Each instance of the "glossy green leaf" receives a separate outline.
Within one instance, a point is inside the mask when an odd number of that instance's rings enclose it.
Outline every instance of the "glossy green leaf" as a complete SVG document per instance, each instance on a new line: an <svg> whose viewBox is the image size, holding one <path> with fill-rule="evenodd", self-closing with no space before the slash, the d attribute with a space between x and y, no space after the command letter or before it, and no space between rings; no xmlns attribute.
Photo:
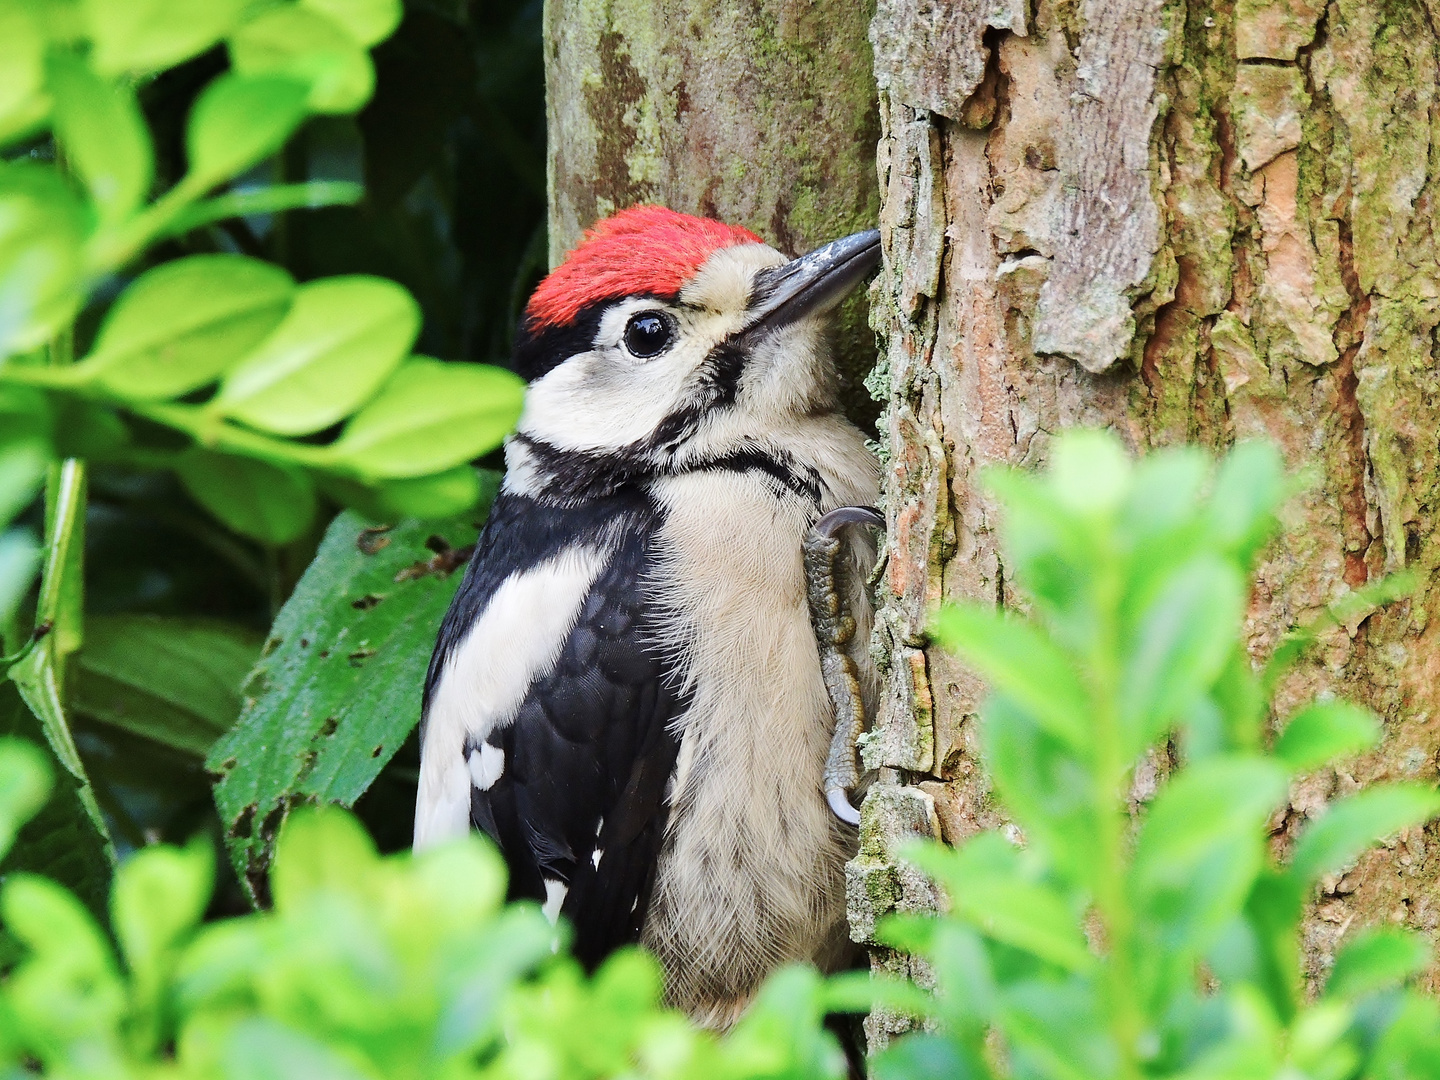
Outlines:
<svg viewBox="0 0 1440 1080"><path fill-rule="evenodd" d="M341 27L362 46L371 47L390 36L399 24L403 11L401 0L300 0L300 6L322 14Z"/></svg>
<svg viewBox="0 0 1440 1080"><path fill-rule="evenodd" d="M933 629L942 645L957 652L965 660L975 666L994 688L1005 692L1026 707L1047 730L1077 751L1087 746L1089 698L1068 658L1033 624L978 605L948 606L937 615Z"/></svg>
<svg viewBox="0 0 1440 1080"><path fill-rule="evenodd" d="M210 48L235 24L246 6L246 0L84 0L83 5L93 46L92 62L102 74L113 76L129 72L143 73L173 66Z"/></svg>
<svg viewBox="0 0 1440 1080"><path fill-rule="evenodd" d="M333 521L315 558L277 618L263 656L244 692L247 704L239 724L214 746L206 766L221 776L215 800L230 837L231 851L248 889L262 888L275 826L274 816L298 798L353 805L419 721L420 690L439 623L460 580L458 550L474 542L476 531L469 518L445 523L403 522L393 529L377 528L352 511ZM426 540L437 535L447 545L440 553Z"/></svg>
<svg viewBox="0 0 1440 1080"><path fill-rule="evenodd" d="M1341 757L1360 753L1376 744L1381 736L1380 722L1370 711L1344 701L1336 701L1312 703L1292 717L1276 740L1273 753L1290 769L1299 772L1310 770Z"/></svg>
<svg viewBox="0 0 1440 1080"><path fill-rule="evenodd" d="M417 356L400 367L373 398L348 423L331 450L335 461L373 478L414 477L442 472L474 459L497 447L518 420L524 396L524 382L510 372L484 365L449 364Z"/></svg>
<svg viewBox="0 0 1440 1080"><path fill-rule="evenodd" d="M50 110L50 99L44 85L45 37L29 10L19 3L0 3L0 145L35 128L44 120Z"/></svg>
<svg viewBox="0 0 1440 1080"><path fill-rule="evenodd" d="M363 185L348 181L310 181L300 183L271 185L263 187L234 189L192 205L175 217L160 233L162 237L179 236L200 227L230 218L272 214L295 209L357 204L364 195Z"/></svg>
<svg viewBox="0 0 1440 1080"><path fill-rule="evenodd" d="M241 708L240 686L259 653L262 638L232 623L142 615L92 616L87 620L85 643L71 667L71 705L77 714L203 758L218 737L237 721Z"/></svg>
<svg viewBox="0 0 1440 1080"><path fill-rule="evenodd" d="M419 307L404 288L381 278L349 276L323 279L301 286L283 323L254 352L229 371L212 406L215 411L265 431L292 436L319 431L351 414L373 395L402 362L420 329Z"/></svg>
<svg viewBox="0 0 1440 1080"><path fill-rule="evenodd" d="M198 98L189 118L186 142L191 172L185 182L198 193L245 170L278 150L305 118L306 84L278 76L252 76L230 73L215 79Z"/></svg>
<svg viewBox="0 0 1440 1080"><path fill-rule="evenodd" d="M1434 959L1434 948L1426 938L1415 931L1396 927L1377 927L1363 930L1337 952L1325 990L1325 997L1354 999L1400 983L1424 970Z"/></svg>
<svg viewBox="0 0 1440 1080"><path fill-rule="evenodd" d="M332 19L308 6L288 5L272 9L249 21L230 37L230 52L233 68L243 75L284 77L308 86L307 107L317 113L346 113L356 111L368 101L374 89L374 67L360 42Z"/></svg>
<svg viewBox="0 0 1440 1080"><path fill-rule="evenodd" d="M295 468L250 458L221 454L195 447L184 452L176 464L176 472L187 492L231 530L271 544L285 544L300 537L313 523L317 507L314 485L306 474Z"/></svg>
<svg viewBox="0 0 1440 1080"><path fill-rule="evenodd" d="M0 737L0 861L8 854L20 828L36 815L49 797L53 782L53 772L44 753L31 742L13 737Z"/></svg>
<svg viewBox="0 0 1440 1080"><path fill-rule="evenodd" d="M494 495L499 477L494 471L477 470L465 465L435 475L385 481L370 490L377 516L388 518L413 517L425 521L465 514L474 508L487 506Z"/></svg>
<svg viewBox="0 0 1440 1080"><path fill-rule="evenodd" d="M75 316L84 297L84 273L81 247L89 227L86 212L70 189L52 168L22 161L0 164L0 357L38 349Z"/></svg>
<svg viewBox="0 0 1440 1080"><path fill-rule="evenodd" d="M1126 756L1140 754L1219 675L1234 648L1244 601L1244 586L1236 569L1216 558L1200 556L1172 575L1135 618L1120 680L1121 720Z"/></svg>
<svg viewBox="0 0 1440 1080"><path fill-rule="evenodd" d="M48 63L48 83L54 98L53 129L69 164L84 183L102 221L119 222L132 214L147 197L153 177L154 164L150 136L133 91L126 85L100 79L78 56L57 54Z"/></svg>
<svg viewBox="0 0 1440 1080"><path fill-rule="evenodd" d="M1338 871L1375 843L1405 828L1422 824L1440 813L1440 792L1413 784L1389 784L1368 789L1330 804L1321 816L1309 823L1296 842L1289 871L1303 881L1310 882L1324 874Z"/></svg>
<svg viewBox="0 0 1440 1080"><path fill-rule="evenodd" d="M293 280L281 267L238 255L200 255L169 261L147 272L127 288L107 314L91 354L75 371L121 400L158 400L178 397L213 382L256 347L280 324L296 292Z"/></svg>

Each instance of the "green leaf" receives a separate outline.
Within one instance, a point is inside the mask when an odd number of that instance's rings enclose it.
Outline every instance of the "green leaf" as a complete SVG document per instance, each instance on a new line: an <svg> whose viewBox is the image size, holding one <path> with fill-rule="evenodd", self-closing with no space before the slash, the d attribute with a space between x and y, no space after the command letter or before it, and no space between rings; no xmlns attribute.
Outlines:
<svg viewBox="0 0 1440 1080"><path fill-rule="evenodd" d="M50 754L46 755L54 781L51 797L19 833L4 864L6 871L21 869L43 874L73 890L96 916L105 913L114 854L106 834L97 828L92 813L99 814L91 791ZM14 683L0 679L0 734L39 745L47 739L39 721L22 700Z"/></svg>
<svg viewBox="0 0 1440 1080"><path fill-rule="evenodd" d="M313 522L317 508L314 486L306 474L295 468L250 458L226 455L193 446L182 454L176 466L177 475L191 496L230 529L270 544L286 544L302 536Z"/></svg>
<svg viewBox="0 0 1440 1080"><path fill-rule="evenodd" d="M370 47L389 37L399 24L403 11L401 0L300 0L300 6L322 14L341 27L362 46Z"/></svg>
<svg viewBox="0 0 1440 1080"><path fill-rule="evenodd" d="M259 654L262 638L231 623L145 615L89 616L84 644L72 666L71 705L75 713L201 757L238 718L241 710L240 686Z"/></svg>
<svg viewBox="0 0 1440 1080"><path fill-rule="evenodd" d="M109 83L95 75L77 56L57 53L48 62L48 82L54 98L54 130L70 166L84 183L104 222L119 222L131 215L147 197L153 177L154 163L149 133L132 90L126 85Z"/></svg>
<svg viewBox="0 0 1440 1080"><path fill-rule="evenodd" d="M26 437L0 444L0 527L7 525L16 514L32 501L46 473L50 458L46 441L41 437L26 433ZM13 422L10 417L3 417L6 424Z"/></svg>
<svg viewBox="0 0 1440 1080"><path fill-rule="evenodd" d="M1137 841L1129 881L1134 905L1150 916L1166 947L1201 946L1241 910L1262 865L1264 821L1285 798L1287 783L1285 772L1272 762L1255 756L1215 756L1181 770L1162 789L1150 807Z"/></svg>
<svg viewBox="0 0 1440 1080"><path fill-rule="evenodd" d="M1095 965L1095 958L1090 952L1074 915L1059 896L1042 884L998 876L976 876L950 895L954 913L966 919L992 939L1026 951L1047 962L1077 973L1089 972Z"/></svg>
<svg viewBox="0 0 1440 1080"><path fill-rule="evenodd" d="M1416 931L1393 927L1366 928L1344 945L1336 955L1331 973L1325 988L1325 996L1352 1000L1401 983L1423 971L1434 960L1434 949L1428 940Z"/></svg>
<svg viewBox="0 0 1440 1080"><path fill-rule="evenodd" d="M41 553L38 541L28 529L18 528L0 532L0 628L7 627L29 588L40 565Z"/></svg>
<svg viewBox="0 0 1440 1080"><path fill-rule="evenodd" d="M86 212L71 190L52 168L28 161L0 163L0 357L32 351L47 342L60 328L72 320L84 297L84 274L81 247L89 228Z"/></svg>
<svg viewBox="0 0 1440 1080"><path fill-rule="evenodd" d="M12 737L0 737L0 860L10 851L19 829L36 815L48 799L53 783L53 773L46 756L32 742Z"/></svg>
<svg viewBox="0 0 1440 1080"><path fill-rule="evenodd" d="M476 531L468 519L442 523L403 522L394 529L375 528L354 512L344 512L331 524L316 556L276 620L265 653L244 692L248 703L239 723L212 748L206 767L222 776L214 792L241 880L252 893L262 889L277 814L302 798L352 807L419 721L420 693L436 630L461 577L454 551L474 542ZM440 536L452 555L437 554L426 538Z"/></svg>
<svg viewBox="0 0 1440 1080"><path fill-rule="evenodd" d="M1270 442L1243 442L1236 445L1220 466L1208 508L1211 531L1215 538L1247 560L1269 536L1275 525L1274 513L1284 492L1283 464L1278 450Z"/></svg>
<svg viewBox="0 0 1440 1080"><path fill-rule="evenodd" d="M318 432L351 414L369 399L402 362L420 329L419 307L404 288L383 278L348 276L323 279L300 287L287 317L268 339L228 373L211 409L264 431L291 436Z"/></svg>
<svg viewBox="0 0 1440 1080"><path fill-rule="evenodd" d="M14 3L0 4L0 145L27 133L44 121L50 109L50 100L44 88L44 59L46 43L44 35L31 14L24 6Z"/></svg>
<svg viewBox="0 0 1440 1080"><path fill-rule="evenodd" d="M7 980L7 1002L23 1029L40 1045L83 1039L99 1041L106 1035L112 1035L125 1006L125 990L119 979L107 939L95 921L73 894L54 882L29 873L11 873L0 889L0 915L7 930L28 949L29 953Z"/></svg>
<svg viewBox="0 0 1440 1080"><path fill-rule="evenodd" d="M1126 738L1125 756L1137 756L1217 678L1233 650L1244 601L1244 586L1236 569L1212 556L1201 555L1171 575L1141 612L1135 613L1120 682L1121 725Z"/></svg>
<svg viewBox="0 0 1440 1080"><path fill-rule="evenodd" d="M199 838L183 849L165 845L150 846L130 856L117 871L111 899L111 924L132 977L129 1023L132 1037L152 1055L165 1040L172 979L183 947L199 926L211 896L214 872L214 856L208 838Z"/></svg>
<svg viewBox="0 0 1440 1080"><path fill-rule="evenodd" d="M1297 841L1289 871L1302 881L1312 882L1324 874L1340 870L1376 842L1405 828L1424 823L1440 813L1440 793L1414 784L1388 784L1373 787L1331 804L1321 816L1309 824Z"/></svg>
<svg viewBox="0 0 1440 1080"><path fill-rule="evenodd" d="M1090 700L1068 658L1034 624L974 604L947 606L937 614L933 630L942 644L973 664L994 687L1007 693L1024 706L1051 733L1077 751L1088 746Z"/></svg>
<svg viewBox="0 0 1440 1080"><path fill-rule="evenodd" d="M307 107L317 113L349 113L358 109L368 101L374 89L374 68L363 46L331 18L305 6L285 6L272 9L246 23L230 37L230 55L234 69L244 75L282 76L308 86Z"/></svg>
<svg viewBox="0 0 1440 1080"><path fill-rule="evenodd" d="M1292 772L1305 772L1342 757L1360 753L1376 744L1382 734L1378 719L1368 710L1344 701L1313 702L1290 719L1275 743L1273 754Z"/></svg>
<svg viewBox="0 0 1440 1080"><path fill-rule="evenodd" d="M1070 512L1088 517L1105 515L1119 508L1129 489L1132 479L1133 465L1117 437L1109 431L1078 429L1070 429L1059 435L1053 445L1047 480L1055 501Z"/></svg>
<svg viewBox="0 0 1440 1080"><path fill-rule="evenodd" d="M192 256L167 262L145 273L123 292L106 316L91 355L74 370L78 379L91 381L115 397L128 401L162 400L181 396L213 382L251 351L280 324L296 292L293 281L283 269L257 259L221 254Z"/></svg>
<svg viewBox="0 0 1440 1080"><path fill-rule="evenodd" d="M385 481L372 490L377 512L371 516L390 518L412 517L424 520L432 520L460 515L478 507L483 511L492 501L499 482L499 474L493 471L473 469L469 466L459 466L448 471L430 476Z"/></svg>
<svg viewBox="0 0 1440 1080"><path fill-rule="evenodd" d="M400 367L369 403L349 421L331 450L334 460L368 477L383 478L424 476L457 467L497 447L518 420L524 396L524 382L512 373L485 365L451 364L416 356Z"/></svg>
<svg viewBox="0 0 1440 1080"><path fill-rule="evenodd" d="M374 843L353 815L334 807L301 807L287 817L276 840L275 859L270 881L275 908L282 912L292 909L317 892L329 890L363 893L362 883L379 858Z"/></svg>
<svg viewBox="0 0 1440 1080"><path fill-rule="evenodd" d="M190 113L186 142L191 171L183 183L198 193L245 170L278 150L304 119L307 88L303 83L277 76L252 76L230 73L216 78L203 92Z"/></svg>
<svg viewBox="0 0 1440 1080"><path fill-rule="evenodd" d="M233 189L223 194L192 205L175 217L160 233L161 237L179 236L214 222L230 218L272 214L294 209L317 208L339 205L355 205L364 195L363 185L348 181L310 181L300 183L273 185L257 188Z"/></svg>
<svg viewBox="0 0 1440 1080"><path fill-rule="evenodd" d="M126 73L144 73L171 67L210 48L234 25L246 5L246 0L83 0L93 46L92 62L101 74L112 77Z"/></svg>

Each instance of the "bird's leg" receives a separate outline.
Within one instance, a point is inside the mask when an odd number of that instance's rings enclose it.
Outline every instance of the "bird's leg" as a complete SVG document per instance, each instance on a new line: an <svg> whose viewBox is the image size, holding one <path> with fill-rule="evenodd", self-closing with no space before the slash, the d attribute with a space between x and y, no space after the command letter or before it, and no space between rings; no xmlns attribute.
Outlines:
<svg viewBox="0 0 1440 1080"><path fill-rule="evenodd" d="M848 613L836 581L836 561L842 546L838 533L845 525L862 524L883 527L884 521L876 511L867 507L841 507L820 517L802 543L811 619L818 643L823 678L834 709L835 726L824 771L824 780L827 802L838 819L857 826L861 816L849 800L849 793L860 781L857 743L866 723L855 662L843 650L856 633L855 619Z"/></svg>

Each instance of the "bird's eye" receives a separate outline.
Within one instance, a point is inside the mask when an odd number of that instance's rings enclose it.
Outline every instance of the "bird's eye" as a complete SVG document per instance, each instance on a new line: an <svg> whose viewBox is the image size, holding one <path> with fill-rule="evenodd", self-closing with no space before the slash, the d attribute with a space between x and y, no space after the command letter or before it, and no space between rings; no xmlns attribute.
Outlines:
<svg viewBox="0 0 1440 1080"><path fill-rule="evenodd" d="M658 355L671 345L674 335L674 321L668 314L656 311L644 311L632 315L625 326L623 339L626 349L637 358L650 358Z"/></svg>

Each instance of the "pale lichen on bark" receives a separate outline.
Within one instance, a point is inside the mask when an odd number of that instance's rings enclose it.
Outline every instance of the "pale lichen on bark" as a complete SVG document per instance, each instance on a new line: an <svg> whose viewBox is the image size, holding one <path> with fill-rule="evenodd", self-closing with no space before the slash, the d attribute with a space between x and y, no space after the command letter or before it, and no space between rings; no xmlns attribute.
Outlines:
<svg viewBox="0 0 1440 1080"><path fill-rule="evenodd" d="M1418 572L1416 596L1337 628L1280 690L1275 725L1314 695L1341 694L1374 708L1386 723L1383 746L1357 761L1303 779L1274 823L1277 852L1337 796L1380 778L1440 778L1440 643L1432 614L1440 572L1440 373L1436 356L1440 301L1435 224L1440 213L1440 6L1360 0L1166 4L1040 0L1021 33L987 29L984 6L954 5L948 25L971 98L940 115L932 65L902 78L914 49L876 40L883 123L879 154L886 267L873 292L873 324L882 336L888 549L876 649L888 663L888 698L866 759L933 806L941 833L952 842L997 823L976 745L976 714L985 687L951 657L925 646L924 622L941 598L1017 603L996 538L996 509L977 481L985 464L1042 465L1051 433L1071 425L1111 426L1136 452L1189 440L1222 452L1239 438L1271 438L1309 485L1284 508L1281 533L1262 560L1244 631L1252 656L1261 661L1285 633L1368 580L1403 567ZM1440 937L1440 836L1434 826L1410 832L1324 884L1306 921L1306 973L1318 985L1341 938L1375 921L1401 921ZM885 825L866 814L873 842L865 873L886 881ZM857 925L870 925L888 893L857 890ZM894 0L879 15L918 7Z"/></svg>

